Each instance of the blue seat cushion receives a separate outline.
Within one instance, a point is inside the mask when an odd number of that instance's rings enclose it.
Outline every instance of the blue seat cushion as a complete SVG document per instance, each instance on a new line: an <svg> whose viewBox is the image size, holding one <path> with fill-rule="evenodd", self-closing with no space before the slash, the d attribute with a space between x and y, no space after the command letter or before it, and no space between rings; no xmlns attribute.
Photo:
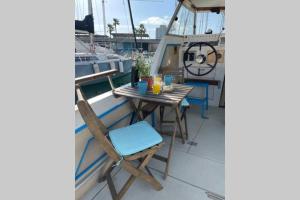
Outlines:
<svg viewBox="0 0 300 200"><path fill-rule="evenodd" d="M180 106L182 107L186 107L190 106L190 105L186 98L185 97L182 101Z"/></svg>
<svg viewBox="0 0 300 200"><path fill-rule="evenodd" d="M144 150L158 144L162 142L162 138L159 133L157 133L155 129L145 121L141 121L126 127L113 130L109 132L109 136L114 147L118 153L122 156L127 156Z"/></svg>

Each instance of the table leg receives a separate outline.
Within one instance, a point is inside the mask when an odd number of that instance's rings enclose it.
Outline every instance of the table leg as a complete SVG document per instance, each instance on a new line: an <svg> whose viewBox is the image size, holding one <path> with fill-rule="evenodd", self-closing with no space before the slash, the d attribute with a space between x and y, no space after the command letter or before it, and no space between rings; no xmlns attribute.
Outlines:
<svg viewBox="0 0 300 200"><path fill-rule="evenodd" d="M143 120L143 119L140 114L140 110L142 103L141 99L140 101L139 99L138 108L136 107L132 99L130 99L129 102L131 106L135 113L134 119L132 121L134 122L136 118L140 121Z"/></svg>
<svg viewBox="0 0 300 200"><path fill-rule="evenodd" d="M188 131L187 122L186 109L185 109L183 114L183 118L185 126L186 140L188 140Z"/></svg>
<svg viewBox="0 0 300 200"><path fill-rule="evenodd" d="M164 179L166 179L168 175L170 160L171 160L173 145L174 145L175 137L177 130L177 126L175 125L173 134L171 139L171 143L169 148L168 155L166 163L166 166L164 175Z"/></svg>
<svg viewBox="0 0 300 200"><path fill-rule="evenodd" d="M162 132L162 125L163 121L164 111L165 107L164 106L160 106L160 132Z"/></svg>
<svg viewBox="0 0 300 200"><path fill-rule="evenodd" d="M182 127L181 126L180 113L177 105L176 107L176 120L179 127L179 129L182 139L182 144L185 144L185 138L184 140L185 137L183 133Z"/></svg>

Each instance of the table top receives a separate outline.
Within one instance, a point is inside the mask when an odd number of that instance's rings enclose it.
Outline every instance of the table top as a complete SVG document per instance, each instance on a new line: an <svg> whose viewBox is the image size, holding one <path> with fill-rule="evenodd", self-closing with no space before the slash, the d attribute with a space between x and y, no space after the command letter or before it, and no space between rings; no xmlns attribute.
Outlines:
<svg viewBox="0 0 300 200"><path fill-rule="evenodd" d="M189 93L193 88L193 87L181 84L172 84L174 90L170 92L163 92L157 95L152 93L152 91L147 91L146 95L139 94L138 89L130 86L123 87L117 88L114 90L114 94L118 96L124 96L130 98L135 98L140 99L146 101L161 103L166 104L173 104L178 105Z"/></svg>

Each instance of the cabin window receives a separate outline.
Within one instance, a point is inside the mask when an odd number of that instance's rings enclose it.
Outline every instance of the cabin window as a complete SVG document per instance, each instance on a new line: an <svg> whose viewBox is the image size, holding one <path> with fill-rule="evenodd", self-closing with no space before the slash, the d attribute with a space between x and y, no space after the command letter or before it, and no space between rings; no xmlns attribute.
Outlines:
<svg viewBox="0 0 300 200"><path fill-rule="evenodd" d="M219 14L211 12L198 12L196 18L196 34L206 34L204 33L210 29L211 31L212 29L212 34L217 34L221 32L224 25L225 18L224 17L224 12L220 12Z"/></svg>
<svg viewBox="0 0 300 200"><path fill-rule="evenodd" d="M220 12L219 14L213 12L201 11L203 12L198 12L196 13L196 17L195 26L196 24L195 34L197 35L201 34L205 34L205 32L211 32L208 30L211 30L212 34L217 34L221 32L223 27L224 27L225 17L224 12ZM194 12L188 9L183 5L182 5L175 19L172 24L168 34L185 36L183 35L193 35L194 33Z"/></svg>
<svg viewBox="0 0 300 200"><path fill-rule="evenodd" d="M193 29L194 13L189 10L184 6L181 6L181 7L177 15L176 21L175 19L173 22L171 28L169 31L169 34L180 35L192 35L193 33Z"/></svg>

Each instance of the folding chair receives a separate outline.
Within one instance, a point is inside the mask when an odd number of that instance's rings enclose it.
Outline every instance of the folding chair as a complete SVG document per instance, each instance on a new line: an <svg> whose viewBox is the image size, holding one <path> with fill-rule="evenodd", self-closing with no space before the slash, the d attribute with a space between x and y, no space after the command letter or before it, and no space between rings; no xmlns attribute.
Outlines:
<svg viewBox="0 0 300 200"><path fill-rule="evenodd" d="M205 111L208 110L208 89L209 85L208 83L196 82L185 82L184 84L200 88L201 87L205 89L205 94L204 98L188 96L187 98L188 100L191 104L195 104L200 106L201 110L200 109L201 117L204 119L208 119L207 115L206 117L205 115Z"/></svg>
<svg viewBox="0 0 300 200"><path fill-rule="evenodd" d="M107 129L101 120L97 117L84 96L79 85L76 85L76 92L78 100L77 103L78 109L90 132L100 144L102 148L107 154L109 158L104 164L100 171L99 181L107 181L113 200L118 200L122 198L136 178L140 178L153 186L155 190L160 190L163 188L160 183L156 180L147 167L148 163L152 157L162 146L162 138L146 121L141 121L130 126L109 131ZM117 164L131 174L131 175L120 191L121 192L117 193L111 177L111 171ZM136 168L131 161L138 160L140 163ZM142 170L147 169L148 175Z"/></svg>

